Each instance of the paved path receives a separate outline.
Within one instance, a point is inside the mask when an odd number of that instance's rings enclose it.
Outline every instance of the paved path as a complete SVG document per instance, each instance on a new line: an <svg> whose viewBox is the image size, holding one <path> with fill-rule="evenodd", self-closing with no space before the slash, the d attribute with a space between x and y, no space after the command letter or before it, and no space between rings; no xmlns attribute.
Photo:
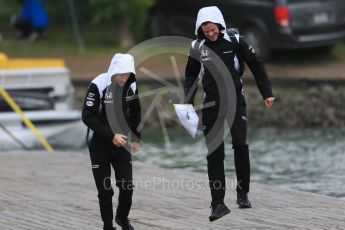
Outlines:
<svg viewBox="0 0 345 230"><path fill-rule="evenodd" d="M229 215L213 223L208 222L210 196L207 186L207 175L174 170L166 170L138 163L134 163L134 172L136 188L134 195L134 204L130 215L133 225L138 229L162 230L175 229L201 230L222 229L313 229L345 229L345 201L330 197L256 184L252 184L252 190L250 196L253 205L253 209L239 210L235 204L235 194L233 188L227 191L226 202L232 211ZM87 155L59 152L53 154L37 153L0 153L0 230L17 230L28 229L32 230L101 229L102 224L98 209L98 205L95 186L91 172L89 159ZM229 188L233 183L229 181Z"/></svg>

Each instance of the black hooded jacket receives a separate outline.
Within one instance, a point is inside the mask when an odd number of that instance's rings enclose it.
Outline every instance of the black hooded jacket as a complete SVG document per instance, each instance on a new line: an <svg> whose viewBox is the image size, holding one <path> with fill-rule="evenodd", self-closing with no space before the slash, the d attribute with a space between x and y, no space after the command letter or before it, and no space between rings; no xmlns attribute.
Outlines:
<svg viewBox="0 0 345 230"><path fill-rule="evenodd" d="M107 85L105 85L106 81L100 81L96 78L91 83L86 94L82 111L82 120L88 128L87 137L87 143L89 144L92 142L101 145L103 144L108 145L112 145L112 141L114 134L110 127L106 111L105 102L110 95L107 91ZM122 95L118 96L111 94L112 100L122 100L122 112L127 124L124 124L124 127L129 127L129 129L122 131L126 132L121 134L127 135L128 132L132 132L132 141L139 142L141 135L137 128L141 120L141 111L140 102L138 96L138 90L136 86L136 78L132 73L123 88ZM98 78L103 78L101 74Z"/></svg>
<svg viewBox="0 0 345 230"><path fill-rule="evenodd" d="M241 58L248 66L253 74L261 95L265 99L273 96L270 83L262 61L255 52L255 51L243 38L239 37L238 42L240 50L240 54L237 54L233 43L227 34L220 32L217 41L211 41L207 39L200 39L193 42L190 52L185 72L185 78L184 91L187 96L189 91L190 91L200 72L202 69L202 83L205 94L205 98L204 102L215 101L219 104L220 97L218 87L216 83L216 78L220 76L213 76L210 70L206 67L208 62L212 61L212 57L210 58L205 57L205 54L211 54L206 50L212 50L225 64L232 76L236 90L237 104L245 104L245 100L243 86L241 78L239 74L238 65L239 58ZM190 98L186 98L186 103L194 104L194 97L196 92L195 88ZM196 59L192 57L198 57Z"/></svg>

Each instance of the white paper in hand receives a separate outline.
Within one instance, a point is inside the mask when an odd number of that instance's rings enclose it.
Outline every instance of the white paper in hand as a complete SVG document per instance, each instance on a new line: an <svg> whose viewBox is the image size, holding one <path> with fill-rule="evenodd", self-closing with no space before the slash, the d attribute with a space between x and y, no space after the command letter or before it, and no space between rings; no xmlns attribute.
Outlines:
<svg viewBox="0 0 345 230"><path fill-rule="evenodd" d="M174 107L179 120L181 122L182 126L184 126L190 135L191 135L194 139L197 131L199 120L199 119L192 105L190 104L174 104Z"/></svg>

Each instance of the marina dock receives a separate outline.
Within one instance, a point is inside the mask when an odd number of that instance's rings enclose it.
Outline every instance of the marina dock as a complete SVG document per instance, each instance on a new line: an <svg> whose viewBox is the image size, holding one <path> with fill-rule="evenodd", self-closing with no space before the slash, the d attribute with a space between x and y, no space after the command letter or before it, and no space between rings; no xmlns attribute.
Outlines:
<svg viewBox="0 0 345 230"><path fill-rule="evenodd" d="M241 229L245 230L258 229L345 229L345 200L321 195L254 183L251 184L250 199L253 205L253 209L238 209L236 203L235 182L229 180L225 202L231 210L230 214L212 223L208 222L210 199L210 194L207 181L207 174L193 173L179 170L164 169L134 161L134 182L135 186L132 209L130 215L131 224L138 230L178 230L185 229L192 230ZM35 151L37 152L0 152L0 230L48 230L52 229L61 230L77 229L90 230L103 229L98 207L97 193L92 174L90 160L88 155L68 152L56 152L51 154ZM117 190L115 187L114 204L114 211L117 204Z"/></svg>

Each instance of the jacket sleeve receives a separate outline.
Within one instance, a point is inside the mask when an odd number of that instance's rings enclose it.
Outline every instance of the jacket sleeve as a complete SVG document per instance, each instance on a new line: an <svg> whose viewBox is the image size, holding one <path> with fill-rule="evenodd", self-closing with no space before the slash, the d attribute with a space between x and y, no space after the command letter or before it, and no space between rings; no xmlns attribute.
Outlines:
<svg viewBox="0 0 345 230"><path fill-rule="evenodd" d="M257 85L260 92L263 98L265 99L269 97L273 97L273 95L270 82L269 81L267 73L265 69L263 61L261 59L256 53L252 46L247 43L243 38L239 39L240 48L242 51L244 61L246 62L249 68L253 74Z"/></svg>
<svg viewBox="0 0 345 230"><path fill-rule="evenodd" d="M137 129L141 121L141 109L140 100L138 94L138 88L136 87L134 94L130 97L133 97L128 101L129 117L129 125L131 129L132 135L132 141L136 142L140 142L141 136L141 131Z"/></svg>
<svg viewBox="0 0 345 230"><path fill-rule="evenodd" d="M197 82L197 78L200 72L201 64L196 58L199 57L196 55L198 55L196 51L192 48L191 48L189 52L189 55L185 71L184 93L185 97L185 103L194 105L194 100L198 87Z"/></svg>
<svg viewBox="0 0 345 230"><path fill-rule="evenodd" d="M109 125L103 124L99 119L99 111L101 103L101 100L98 88L96 84L92 83L91 83L87 91L84 102L82 110L82 119L84 123L87 127L95 132L95 134L101 137L106 140L112 141L114 135Z"/></svg>

